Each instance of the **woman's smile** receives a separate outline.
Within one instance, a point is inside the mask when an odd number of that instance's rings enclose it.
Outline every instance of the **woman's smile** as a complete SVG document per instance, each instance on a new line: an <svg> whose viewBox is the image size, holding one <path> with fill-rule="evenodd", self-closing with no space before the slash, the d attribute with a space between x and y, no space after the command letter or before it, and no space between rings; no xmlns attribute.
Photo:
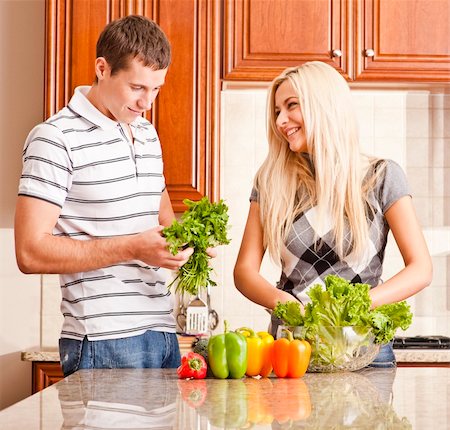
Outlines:
<svg viewBox="0 0 450 430"><path fill-rule="evenodd" d="M307 151L306 138L303 125L303 118L298 97L289 80L285 80L278 88L275 95L275 102L276 124L278 130L285 138L291 151L296 152L303 152Z"/></svg>

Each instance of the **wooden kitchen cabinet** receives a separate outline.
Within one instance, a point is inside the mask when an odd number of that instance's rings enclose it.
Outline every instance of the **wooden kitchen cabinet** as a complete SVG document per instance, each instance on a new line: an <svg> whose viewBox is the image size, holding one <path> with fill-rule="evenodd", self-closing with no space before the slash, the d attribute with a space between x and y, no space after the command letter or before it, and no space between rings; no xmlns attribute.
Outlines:
<svg viewBox="0 0 450 430"><path fill-rule="evenodd" d="M397 366L400 367L433 367L450 368L450 362L397 362Z"/></svg>
<svg viewBox="0 0 450 430"><path fill-rule="evenodd" d="M33 361L32 364L32 392L33 394L55 383L64 378L64 376L59 362Z"/></svg>
<svg viewBox="0 0 450 430"><path fill-rule="evenodd" d="M271 80L288 66L295 66L308 61L317 60L331 64L347 77L351 66L350 48L348 31L351 27L351 3L345 0L226 0L224 15L224 80L249 80L254 81Z"/></svg>
<svg viewBox="0 0 450 430"><path fill-rule="evenodd" d="M356 62L356 70L355 77L356 81L367 80L420 81L435 81L450 82L450 2L446 0L361 0L355 2L357 19L355 56Z"/></svg>
<svg viewBox="0 0 450 430"><path fill-rule="evenodd" d="M163 29L172 45L172 62L164 85L148 118L155 126L160 137L163 151L166 181L174 210L181 213L185 208L181 201L185 198L197 200L206 195L215 201L218 197L219 170L218 127L219 105L221 2L205 0L46 0L46 61L45 116L49 117L68 103L75 87L79 85L90 85L94 79L95 44L98 36L106 24L112 20L130 14L140 14L155 20Z"/></svg>
<svg viewBox="0 0 450 430"><path fill-rule="evenodd" d="M316 60L327 62L332 65L350 81L450 82L450 3L446 0L286 0L226 0L224 16L224 60L223 77L227 80L271 80L285 68Z"/></svg>
<svg viewBox="0 0 450 430"><path fill-rule="evenodd" d="M349 70L348 42L350 38L347 31L350 27L350 3L345 0L286 0L281 2L277 0L226 0L224 15L225 48L224 59L224 80L271 80L285 68L314 60L323 61L333 65L346 76Z"/></svg>

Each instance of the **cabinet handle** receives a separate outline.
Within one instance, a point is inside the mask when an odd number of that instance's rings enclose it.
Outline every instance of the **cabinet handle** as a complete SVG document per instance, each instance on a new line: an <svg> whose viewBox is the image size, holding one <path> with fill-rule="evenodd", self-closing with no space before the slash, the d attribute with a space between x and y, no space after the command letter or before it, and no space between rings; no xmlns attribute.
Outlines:
<svg viewBox="0 0 450 430"><path fill-rule="evenodd" d="M367 57L374 57L375 53L373 49L365 49L364 54Z"/></svg>
<svg viewBox="0 0 450 430"><path fill-rule="evenodd" d="M342 51L338 49L334 49L333 51L332 49L331 55L332 53L332 57L337 58L342 56Z"/></svg>

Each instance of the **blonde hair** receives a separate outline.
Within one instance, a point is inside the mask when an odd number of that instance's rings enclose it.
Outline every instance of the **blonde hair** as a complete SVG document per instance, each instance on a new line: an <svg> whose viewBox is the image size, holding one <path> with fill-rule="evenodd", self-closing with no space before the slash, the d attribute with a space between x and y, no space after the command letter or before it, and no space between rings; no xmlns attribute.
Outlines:
<svg viewBox="0 0 450 430"><path fill-rule="evenodd" d="M287 69L271 83L267 101L267 134L269 145L268 155L256 174L254 185L258 192L264 244L274 261L281 262L281 249L296 217L310 208L316 206L319 226L330 216L333 223L332 235L335 242L335 251L341 259L350 254L357 258L363 256L369 237L367 214L369 208L368 195L380 172L363 184L364 177L369 166L378 160L366 158L367 164L363 169L363 157L360 153L356 115L353 109L350 90L344 78L332 67L322 62L314 61L301 66ZM275 95L278 88L287 79L298 95L301 112L303 117L307 148L311 160L301 154L292 152L286 140L277 130L275 108Z"/></svg>

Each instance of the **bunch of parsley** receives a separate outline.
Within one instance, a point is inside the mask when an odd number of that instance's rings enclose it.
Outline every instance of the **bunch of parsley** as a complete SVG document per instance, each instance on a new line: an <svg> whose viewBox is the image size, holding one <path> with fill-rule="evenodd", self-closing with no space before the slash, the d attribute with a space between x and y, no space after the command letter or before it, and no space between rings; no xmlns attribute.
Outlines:
<svg viewBox="0 0 450 430"><path fill-rule="evenodd" d="M221 200L216 203L210 203L208 197L203 197L199 202L186 199L182 202L189 208L182 215L180 221L174 220L171 226L164 228L162 233L169 245L169 251L175 256L181 248L191 247L195 250L187 262L179 269L176 277L169 287L177 281L176 291L180 293L185 292L196 296L202 288L206 288L209 285L213 286L217 284L209 277L212 269L209 265L210 258L206 252L206 248L227 244L231 241L227 238L228 218L228 206Z"/></svg>
<svg viewBox="0 0 450 430"><path fill-rule="evenodd" d="M376 343L384 344L392 340L398 327L405 330L409 327L412 321L412 314L409 306L405 301L383 305L371 310L371 300L369 295L370 285L358 283L353 284L344 279L334 275L328 275L325 279L325 289L319 284L313 286L307 293L311 300L305 307L303 313L298 302L278 303L273 312L275 316L281 319L287 326L304 326L307 334L311 338L325 326L331 327L352 326L371 328Z"/></svg>

